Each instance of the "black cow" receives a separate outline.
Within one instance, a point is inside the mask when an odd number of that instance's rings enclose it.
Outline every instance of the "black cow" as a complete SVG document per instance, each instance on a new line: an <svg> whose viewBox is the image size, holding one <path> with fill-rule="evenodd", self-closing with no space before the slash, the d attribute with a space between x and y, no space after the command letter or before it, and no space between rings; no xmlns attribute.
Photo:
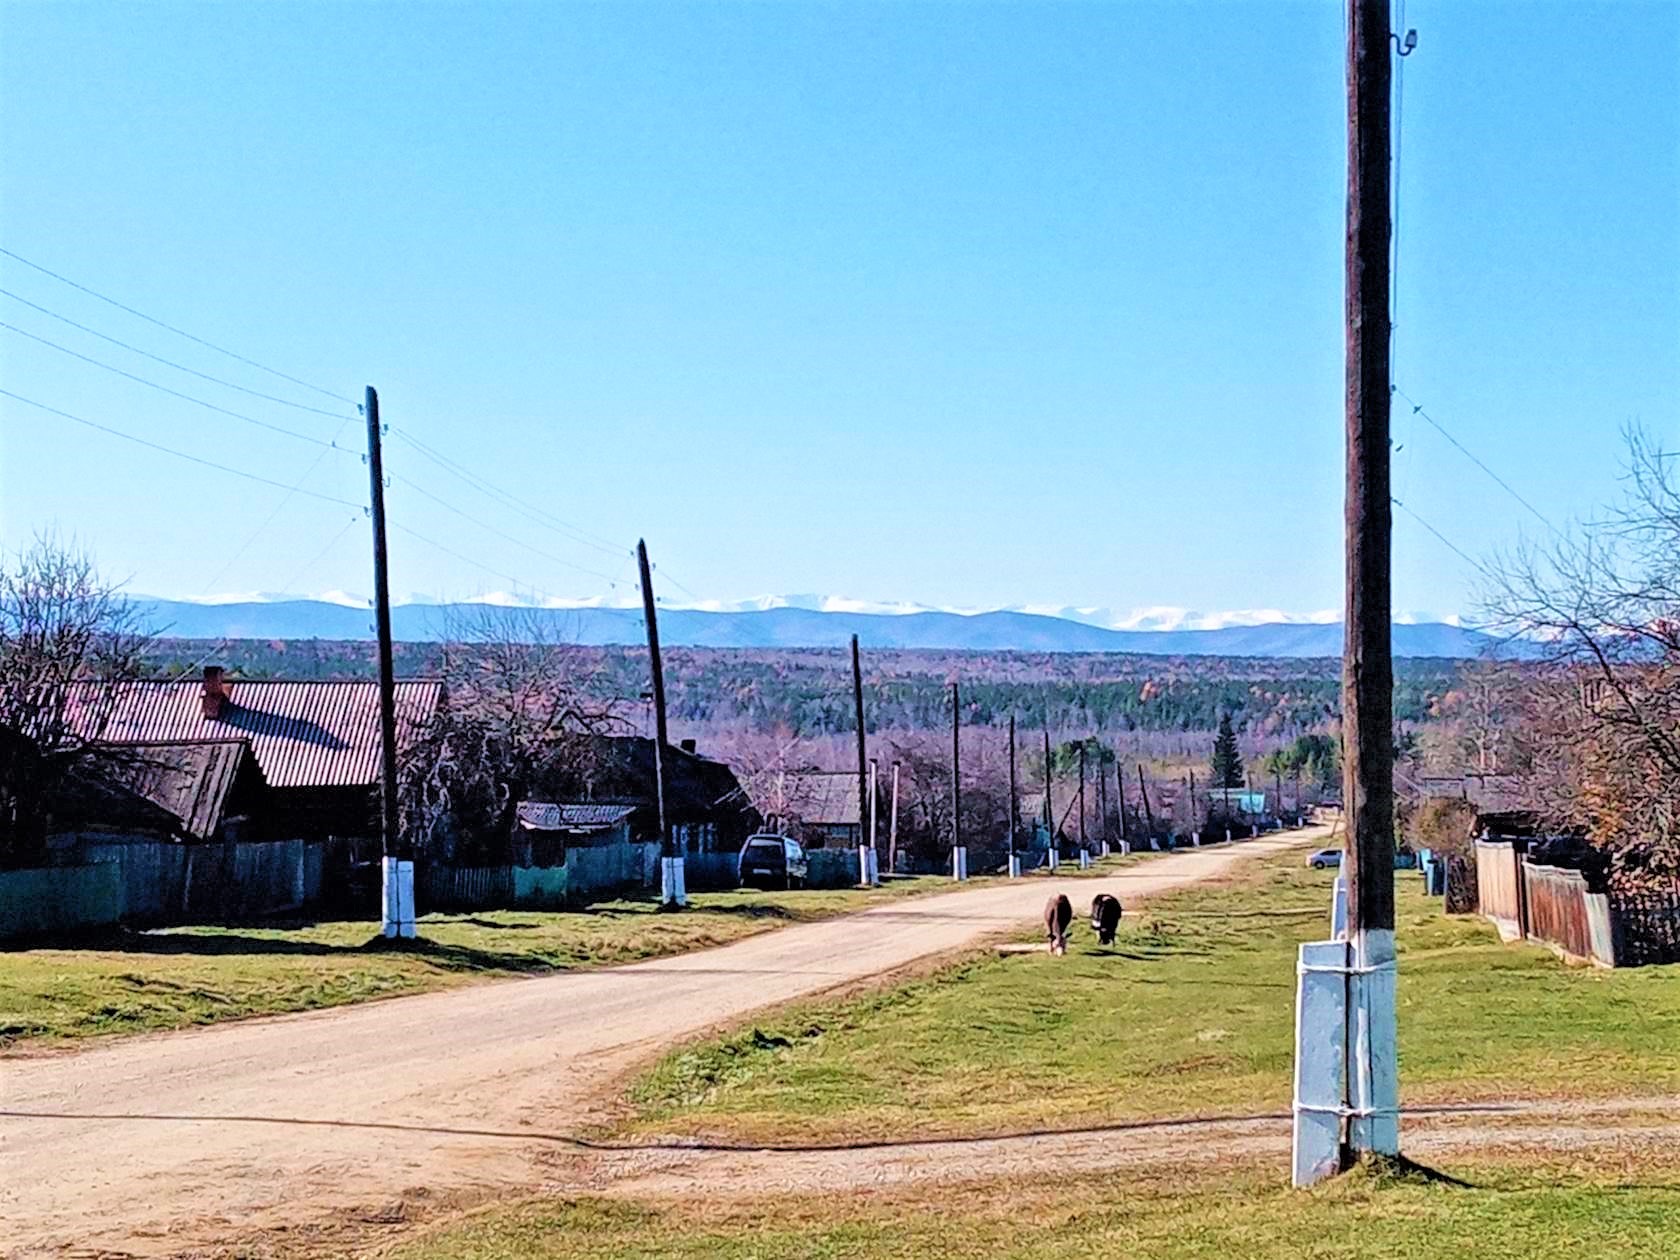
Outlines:
<svg viewBox="0 0 1680 1260"><path fill-rule="evenodd" d="M1092 930L1096 933L1101 944L1108 945L1113 943L1123 913L1121 904L1117 898L1109 894L1101 893L1093 899L1090 918Z"/></svg>
<svg viewBox="0 0 1680 1260"><path fill-rule="evenodd" d="M1057 894L1047 901L1044 914L1044 918L1049 944L1049 950L1052 955L1065 955L1067 947L1067 932L1073 916L1071 903L1065 895Z"/></svg>

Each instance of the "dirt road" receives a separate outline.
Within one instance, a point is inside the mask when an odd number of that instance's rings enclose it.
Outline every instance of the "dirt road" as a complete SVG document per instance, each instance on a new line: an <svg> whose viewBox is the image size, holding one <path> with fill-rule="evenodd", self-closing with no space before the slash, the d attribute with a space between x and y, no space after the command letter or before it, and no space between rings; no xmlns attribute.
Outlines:
<svg viewBox="0 0 1680 1260"><path fill-rule="evenodd" d="M764 1006L887 972L1034 920L1052 881L1039 879L905 901L823 923L792 927L722 948L610 970L565 974L124 1041L76 1053L0 1061L0 1244L9 1256L217 1254L218 1245L257 1236L303 1243L337 1222L374 1220L537 1186L546 1177L540 1154L585 1123L606 1087L631 1064L670 1043ZM1110 876L1077 881L1080 899L1108 890L1128 902L1210 877L1243 859L1322 841L1322 830L1163 856Z"/></svg>

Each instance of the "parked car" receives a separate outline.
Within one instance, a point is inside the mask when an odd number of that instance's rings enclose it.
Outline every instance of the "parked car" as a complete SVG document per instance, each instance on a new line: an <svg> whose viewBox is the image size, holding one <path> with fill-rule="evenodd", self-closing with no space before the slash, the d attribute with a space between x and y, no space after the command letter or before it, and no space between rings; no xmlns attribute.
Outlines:
<svg viewBox="0 0 1680 1260"><path fill-rule="evenodd" d="M1340 849L1323 849L1312 854L1307 860L1308 867L1314 869L1338 868L1341 864L1344 852Z"/></svg>
<svg viewBox="0 0 1680 1260"><path fill-rule="evenodd" d="M781 888L791 889L804 886L808 875L809 865L805 851L797 841L784 836L762 834L749 837L741 851L738 864L739 883L743 886L772 889Z"/></svg>

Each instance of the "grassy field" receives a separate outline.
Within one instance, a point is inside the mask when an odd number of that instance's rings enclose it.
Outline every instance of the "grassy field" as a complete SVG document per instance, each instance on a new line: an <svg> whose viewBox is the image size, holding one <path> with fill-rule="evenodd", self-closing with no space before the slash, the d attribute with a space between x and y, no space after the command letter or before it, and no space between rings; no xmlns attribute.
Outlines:
<svg viewBox="0 0 1680 1260"><path fill-rule="evenodd" d="M1680 1163L1589 1173L1529 1161L1464 1169L1474 1189L1354 1173L1309 1192L1291 1192L1271 1173L1250 1169L1184 1177L1168 1174L1059 1180L1036 1184L982 1184L949 1189L741 1201L646 1204L600 1199L539 1201L466 1219L395 1250L392 1260L650 1260L657 1257L757 1260L808 1258L976 1256L1021 1258L1146 1256L1153 1260L1355 1260L1410 1256L1444 1260L1519 1260L1567 1256L1575 1260L1680 1257Z"/></svg>
<svg viewBox="0 0 1680 1260"><path fill-rule="evenodd" d="M794 923L814 921L892 899L950 889L948 880L894 880L875 890L736 891L693 895L688 913L663 914L652 899L608 901L570 912L487 911L469 915L427 915L420 921L421 940L411 947L391 949L377 939L377 923L325 922L289 926L199 927L118 933L72 947L0 950L0 1044L169 1029L247 1016L297 1011L447 987L485 979L622 963L719 945Z"/></svg>
<svg viewBox="0 0 1680 1260"><path fill-rule="evenodd" d="M697 893L686 914L662 914L652 899L607 901L569 912L502 912L424 916L417 946L386 949L373 922L349 921L225 928L199 927L116 933L77 941L73 947L0 949L0 1046L169 1029L251 1016L308 1010L498 978L623 963L721 945L794 923L814 921L899 898L953 890L949 879L891 879L878 889ZM1106 858L1092 876L1149 857Z"/></svg>
<svg viewBox="0 0 1680 1260"><path fill-rule="evenodd" d="M1037 953L977 958L924 980L854 1000L803 1004L777 1013L738 1034L671 1053L634 1087L634 1131L701 1135L739 1141L824 1141L1011 1132L1168 1116L1240 1114L1288 1109L1290 1093L1295 945L1325 935L1331 873L1307 871L1297 853L1240 868L1225 881L1157 899L1126 918L1114 948L1102 949L1082 924L1067 958ZM1476 918L1446 918L1411 873L1398 874L1403 1102L1416 1103L1496 1097L1656 1094L1680 1091L1680 968L1603 971L1565 965L1541 947L1500 945L1493 929Z"/></svg>

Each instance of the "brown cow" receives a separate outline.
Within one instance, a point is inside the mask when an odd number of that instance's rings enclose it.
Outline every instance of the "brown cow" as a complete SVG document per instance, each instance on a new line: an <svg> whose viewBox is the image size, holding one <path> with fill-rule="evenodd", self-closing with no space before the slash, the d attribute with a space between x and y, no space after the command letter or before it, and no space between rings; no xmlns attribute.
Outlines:
<svg viewBox="0 0 1680 1260"><path fill-rule="evenodd" d="M1122 914L1122 906L1118 899L1110 894L1103 893L1097 895L1092 901L1090 922L1093 930L1097 935L1100 943L1105 946L1113 943Z"/></svg>
<svg viewBox="0 0 1680 1260"><path fill-rule="evenodd" d="M1073 916L1071 903L1065 895L1057 894L1047 901L1044 914L1044 919L1049 941L1049 950L1052 955L1065 955L1067 947L1067 932Z"/></svg>

